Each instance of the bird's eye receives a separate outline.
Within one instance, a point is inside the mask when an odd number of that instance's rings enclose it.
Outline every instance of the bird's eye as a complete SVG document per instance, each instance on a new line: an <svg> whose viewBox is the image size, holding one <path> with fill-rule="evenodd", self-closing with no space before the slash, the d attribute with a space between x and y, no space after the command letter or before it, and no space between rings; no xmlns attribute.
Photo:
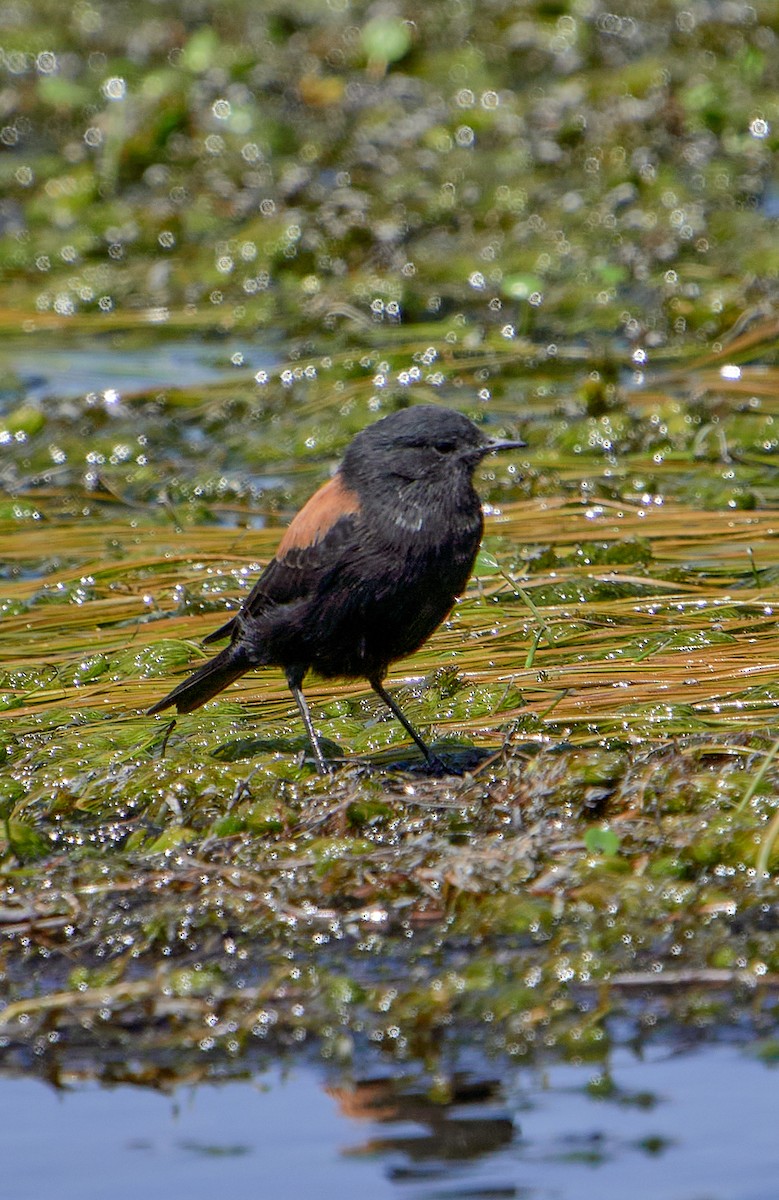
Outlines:
<svg viewBox="0 0 779 1200"><path fill-rule="evenodd" d="M443 440L435 443L435 449L441 453L446 454L450 453L457 449L457 444L451 440Z"/></svg>

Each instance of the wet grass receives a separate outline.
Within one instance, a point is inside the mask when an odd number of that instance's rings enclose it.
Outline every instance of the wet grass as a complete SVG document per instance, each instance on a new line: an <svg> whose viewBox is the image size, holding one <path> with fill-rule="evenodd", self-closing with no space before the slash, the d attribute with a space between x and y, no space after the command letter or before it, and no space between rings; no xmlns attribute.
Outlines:
<svg viewBox="0 0 779 1200"><path fill-rule="evenodd" d="M286 518L368 413L373 380L355 380L342 424L320 446L320 431L343 402L315 372L289 424L273 402L288 366L270 373L268 408L223 411L220 385L177 398L169 413L143 394L113 420L112 439L153 406L158 429L147 450L169 454L164 425L204 419L274 430L277 486L227 490L211 475L158 485L132 465L114 464L110 480L65 487L32 474L0 526L4 616L2 801L5 893L6 1036L101 1021L101 1037L123 1037L144 1011L150 1045L177 1024L176 1044L201 1044L206 1020L235 1048L281 1024L285 1038L367 1028L404 1056L455 1020L461 1030L495 1019L503 1042L529 1054L540 1027L566 1053L596 1052L622 991L663 981L689 980L702 989L768 984L779 978L774 919L777 760L772 719L779 682L774 610L779 514L759 493L771 485L768 465L742 462L765 436L777 397L763 379L760 397L718 399L717 437L701 437L701 373L677 376L674 389L617 390L609 417L588 414L586 372L557 378L558 401L512 415L513 369L492 360L494 424L526 434L530 448L480 478L488 504L487 536L471 586L449 622L390 682L455 774L434 779L363 684L311 682L309 699L336 771L328 781L316 776L281 672L267 670L243 679L215 702L175 723L140 715L187 666L203 658L200 639L236 604L276 544ZM624 452L599 440L619 422ZM22 444L34 468L38 433ZM701 491L715 504L706 510L689 503ZM756 503L737 502L748 486Z"/></svg>

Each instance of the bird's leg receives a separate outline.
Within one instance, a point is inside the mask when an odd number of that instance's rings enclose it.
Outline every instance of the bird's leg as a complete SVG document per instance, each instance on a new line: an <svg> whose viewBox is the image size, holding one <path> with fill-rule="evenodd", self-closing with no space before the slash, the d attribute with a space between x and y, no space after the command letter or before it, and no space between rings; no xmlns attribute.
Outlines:
<svg viewBox="0 0 779 1200"><path fill-rule="evenodd" d="M329 769L324 757L307 703L301 687L302 679L302 673L295 669L291 669L286 672L287 681L303 721L310 744L316 763L318 772L323 775L328 774Z"/></svg>
<svg viewBox="0 0 779 1200"><path fill-rule="evenodd" d="M386 691L380 679L372 677L369 681L372 688L390 710L411 737L422 752L431 768L440 768L442 764L440 759L431 751L414 727L404 714L398 705Z"/></svg>

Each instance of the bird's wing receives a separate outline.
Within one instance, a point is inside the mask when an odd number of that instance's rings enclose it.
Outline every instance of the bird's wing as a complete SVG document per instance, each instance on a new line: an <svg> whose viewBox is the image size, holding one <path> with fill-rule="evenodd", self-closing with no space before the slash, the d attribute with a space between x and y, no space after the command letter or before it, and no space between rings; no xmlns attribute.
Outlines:
<svg viewBox="0 0 779 1200"><path fill-rule="evenodd" d="M283 536L275 556L267 565L236 616L204 639L206 643L238 634L241 622L247 617L256 619L270 607L294 602L312 594L324 574L336 567L343 553L356 543L359 537L360 502L356 493L347 487L339 473L315 493L297 514Z"/></svg>

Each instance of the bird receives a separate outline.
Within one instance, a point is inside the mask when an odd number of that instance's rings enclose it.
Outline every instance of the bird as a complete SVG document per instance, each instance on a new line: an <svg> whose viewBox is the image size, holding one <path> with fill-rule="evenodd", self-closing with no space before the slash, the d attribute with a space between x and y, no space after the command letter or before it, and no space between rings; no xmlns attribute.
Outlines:
<svg viewBox="0 0 779 1200"><path fill-rule="evenodd" d="M227 646L147 710L152 715L175 705L180 714L196 710L249 670L262 666L281 666L302 719L318 771L326 775L328 768L303 690L303 681L310 669L322 677L364 678L417 745L432 770L442 765L383 685L390 664L416 651L449 614L470 576L483 535L483 511L472 480L475 469L486 455L525 447L525 441L494 438L457 410L437 405L413 405L396 411L361 429L346 448L340 466L293 518L274 553L236 614L204 639L204 645L230 638Z"/></svg>

